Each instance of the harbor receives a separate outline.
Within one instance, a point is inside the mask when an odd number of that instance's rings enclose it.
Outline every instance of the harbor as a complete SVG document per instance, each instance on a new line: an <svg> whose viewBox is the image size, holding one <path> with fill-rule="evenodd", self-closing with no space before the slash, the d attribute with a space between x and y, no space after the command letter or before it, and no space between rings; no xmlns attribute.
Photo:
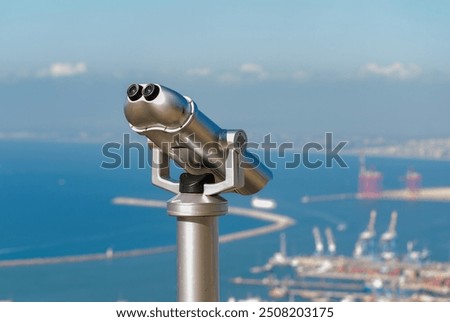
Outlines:
<svg viewBox="0 0 450 322"><path fill-rule="evenodd" d="M312 230L315 246L315 251L313 255L288 255L286 249L286 234L280 234L280 249L270 257L264 265L250 268L250 272L254 277L234 277L231 282L238 285L257 285L267 289L267 295L273 300L288 300L295 301L299 300L322 301L450 301L450 262L434 262L430 260L427 250L415 250L412 242L407 244L407 254L398 254L395 250L396 226L398 213L394 210L387 229L376 242L376 233L374 229L377 213L373 210L370 214L367 227L359 236L354 248L353 257L337 255L335 242L331 229L326 229L326 248L323 242L319 229L315 226Z"/></svg>
<svg viewBox="0 0 450 322"><path fill-rule="evenodd" d="M449 301L448 284L449 260L448 227L448 202L423 202L418 196L432 188L423 186L417 175L410 175L409 186L399 178L406 178L405 169L414 166L424 178L423 182L433 186L449 184L444 178L438 181L432 179L440 176L427 171L420 163L410 165L400 162L390 171L383 162L377 162L378 172L382 173L387 182L372 186L368 181L357 182L358 175L356 171L343 188L342 182L328 180L329 174L323 176L326 180L315 181L315 175L296 174L304 181L290 187L291 194L275 186L263 194L249 198L245 207L229 207L230 213L224 221L221 241L221 299L226 300L233 297L238 300L249 296L267 301ZM112 188L119 184L109 184L108 198L92 199L92 204L60 203L51 211L45 212L49 205L41 205L38 199L30 200L30 207L39 209L43 217L35 218L31 209L21 233L30 239L19 244L5 243L0 264L2 275L0 297L16 301L49 299L82 300L157 300L172 301L176 297L174 270L176 251L173 236L156 232L160 218L164 216L164 226L174 223L165 213L166 201L137 197ZM349 200L300 204L299 197L315 192L325 194L355 190L339 196ZM405 201L389 202L386 192L404 192ZM69 188L70 178L65 178L66 185L56 185L54 193ZM42 282L36 285L21 276L38 276ZM31 239L36 232L56 242L47 246L44 237ZM3 222L15 221L17 226L22 224L23 218L12 216ZM55 222L55 226L40 225L40 230L30 229L37 223ZM88 206L96 210L84 216L82 209ZM444 173L448 168L441 163L435 172ZM278 247L279 234L284 241L284 246ZM54 226L59 228L63 233L55 234ZM59 276L68 276L62 283ZM77 277L77 285L70 282ZM86 188L81 183L76 189ZM80 220L84 225L73 225ZM5 228L3 236L7 237L8 232ZM99 187L93 186L89 194Z"/></svg>

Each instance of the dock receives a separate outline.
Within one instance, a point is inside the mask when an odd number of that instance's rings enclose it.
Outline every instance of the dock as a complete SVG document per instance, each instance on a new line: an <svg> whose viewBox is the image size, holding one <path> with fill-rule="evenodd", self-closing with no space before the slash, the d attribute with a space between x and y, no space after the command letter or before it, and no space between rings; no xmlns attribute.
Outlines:
<svg viewBox="0 0 450 322"><path fill-rule="evenodd" d="M387 262L339 256L294 256L288 258L288 266L292 267L296 273L296 278L278 279L272 276L259 278L251 278L235 277L230 281L235 284L242 285L264 286L278 292L268 292L274 297L297 295L308 299L325 298L337 298L342 299L349 298L353 300L370 301L375 299L372 293L378 289L389 290L392 294L407 292L410 300L419 300L425 297L417 297L425 294L433 300L440 301L445 300L450 302L450 263L428 263L418 264L395 260ZM268 265L271 271L278 265Z"/></svg>
<svg viewBox="0 0 450 322"><path fill-rule="evenodd" d="M111 253L113 254L107 252L82 255L61 256L57 257L37 258L7 260L0 261L0 268L5 267L30 266L39 265L45 265L69 263L78 263L83 262L107 260L150 255L173 251L177 248L171 245L172 246L152 247L154 248L137 249L126 251L118 251Z"/></svg>
<svg viewBox="0 0 450 322"><path fill-rule="evenodd" d="M319 202L333 201L354 199L358 199L362 200L366 199L375 200L389 200L412 201L439 202L450 202L450 187L431 187L427 188L422 188L415 191L411 191L407 189L389 190L384 190L375 194L353 193L346 193L310 196L304 196L300 199L302 203Z"/></svg>

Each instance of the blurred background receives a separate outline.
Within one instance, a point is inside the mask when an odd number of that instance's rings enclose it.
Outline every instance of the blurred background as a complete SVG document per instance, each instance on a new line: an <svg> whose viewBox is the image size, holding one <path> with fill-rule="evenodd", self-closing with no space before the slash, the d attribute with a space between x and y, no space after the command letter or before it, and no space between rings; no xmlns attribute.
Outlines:
<svg viewBox="0 0 450 322"><path fill-rule="evenodd" d="M396 258L409 258L415 249L425 249L412 272L419 276L425 261L450 261L449 215L450 157L450 89L450 4L446 1L256 1L135 1L131 2L107 1L21 1L0 3L0 112L0 300L35 301L176 300L175 252L167 251L152 255L115 259L116 252L174 245L176 223L159 208L131 207L113 202L119 197L166 200L171 196L150 185L149 167L138 169L138 151L133 149L130 167L107 170L100 166L106 159L101 147L110 142L123 143L123 134L130 134L131 140L145 144L145 140L131 132L122 112L127 88L130 83L160 83L194 99L202 111L223 128L244 128L253 142L262 142L263 136L270 133L276 142L293 142L294 148L285 156L273 156L278 163L273 182L257 197L228 196L231 206L275 208L274 212L294 218L297 224L285 229L288 256L317 254L317 243L311 232L313 227L333 229L338 254L353 258L355 249L364 246L362 257L373 259L377 268L392 271L381 254L393 252ZM241 285L231 282L237 276L260 279L267 275L252 275L249 268L264 264L279 248L279 232L221 245L222 300L255 296L267 300L272 288L291 289L276 282L271 287ZM332 168L308 169L304 167L286 170L282 163L309 141L322 143L326 132L332 132L335 142L348 141L341 154L349 167L342 169L335 162ZM363 294L397 300L403 298L419 300L419 296L448 299L449 269L433 272L431 281L417 282L438 284L438 289L391 286L379 275L362 278ZM232 215L221 218L221 234L263 226L263 221ZM69 264L37 264L20 260L106 253L106 258ZM393 210L398 211L397 242L387 246L378 240L389 224ZM361 240L360 232L366 230L371 210L378 212L376 242ZM296 272L270 267L275 280L285 278L314 283ZM282 299L310 299L305 294L282 292ZM397 266L399 279L411 267ZM375 283L376 277L386 284Z"/></svg>

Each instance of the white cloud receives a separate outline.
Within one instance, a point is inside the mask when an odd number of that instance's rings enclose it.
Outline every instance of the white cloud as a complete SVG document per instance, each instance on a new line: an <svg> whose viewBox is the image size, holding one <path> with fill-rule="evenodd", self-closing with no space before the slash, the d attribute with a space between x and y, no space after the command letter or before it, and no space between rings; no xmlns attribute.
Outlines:
<svg viewBox="0 0 450 322"><path fill-rule="evenodd" d="M240 71L244 73L257 73L255 74L263 73L264 71L263 67L259 65L251 63L245 63L240 66Z"/></svg>
<svg viewBox="0 0 450 322"><path fill-rule="evenodd" d="M239 75L235 73L226 72L218 76L218 80L223 83L230 84L236 84L241 82L241 79Z"/></svg>
<svg viewBox="0 0 450 322"><path fill-rule="evenodd" d="M310 80L314 75L314 73L302 69L287 71L282 71L272 70L270 72L261 65L256 63L247 62L236 66L234 68L230 68L219 70L214 70L207 66L190 68L185 71L185 75L200 78L205 78L225 84L233 84L252 83L256 81L293 81L302 82Z"/></svg>
<svg viewBox="0 0 450 322"><path fill-rule="evenodd" d="M57 62L52 64L46 69L40 71L37 75L39 77L68 77L86 73L87 71L87 65L83 62L79 62L74 64Z"/></svg>
<svg viewBox="0 0 450 322"><path fill-rule="evenodd" d="M377 75L389 78L402 79L408 79L413 78L420 75L422 71L418 65L414 64L408 64L408 65L398 62L396 62L389 65L382 66L375 63L369 63L365 65L361 68L362 73L367 75L368 74Z"/></svg>
<svg viewBox="0 0 450 322"><path fill-rule="evenodd" d="M201 67L203 68L195 68L187 70L187 72L186 72L188 76L202 77L206 77L210 75L211 75L212 71L210 68L206 67Z"/></svg>
<svg viewBox="0 0 450 322"><path fill-rule="evenodd" d="M239 66L237 70L231 71L225 71L216 77L220 82L230 84L235 84L256 79L259 80L264 80L268 78L268 74L261 65L256 64L252 63L244 63Z"/></svg>
<svg viewBox="0 0 450 322"><path fill-rule="evenodd" d="M262 80L267 78L268 74L261 65L256 64L252 63L245 63L240 66L239 71L244 74L255 75L258 79Z"/></svg>
<svg viewBox="0 0 450 322"><path fill-rule="evenodd" d="M302 81L307 79L309 75L308 74L308 73L302 70L298 70L300 71L297 71L292 74L292 78L295 80L297 80Z"/></svg>

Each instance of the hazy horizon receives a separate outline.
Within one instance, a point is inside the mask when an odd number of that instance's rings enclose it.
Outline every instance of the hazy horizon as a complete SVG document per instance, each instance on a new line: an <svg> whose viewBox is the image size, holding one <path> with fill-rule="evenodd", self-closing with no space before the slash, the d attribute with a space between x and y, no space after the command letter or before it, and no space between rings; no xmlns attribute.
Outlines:
<svg viewBox="0 0 450 322"><path fill-rule="evenodd" d="M450 93L450 45L448 41L450 4L444 0L427 4L417 1L340 2L288 1L280 5L272 1L224 2L192 2L173 1L150 3L142 0L129 5L99 1L93 4L43 1L38 3L29 2L9 3L0 14L0 40L4 44L0 61L0 112L0 138L81 139L112 139L130 132L122 111L127 85L136 82L154 82L164 84L195 100L203 112L224 128L244 128L255 140L267 133L293 141L300 138L321 136L325 132L334 132L337 137L377 137L411 139L449 136L448 128Z"/></svg>

